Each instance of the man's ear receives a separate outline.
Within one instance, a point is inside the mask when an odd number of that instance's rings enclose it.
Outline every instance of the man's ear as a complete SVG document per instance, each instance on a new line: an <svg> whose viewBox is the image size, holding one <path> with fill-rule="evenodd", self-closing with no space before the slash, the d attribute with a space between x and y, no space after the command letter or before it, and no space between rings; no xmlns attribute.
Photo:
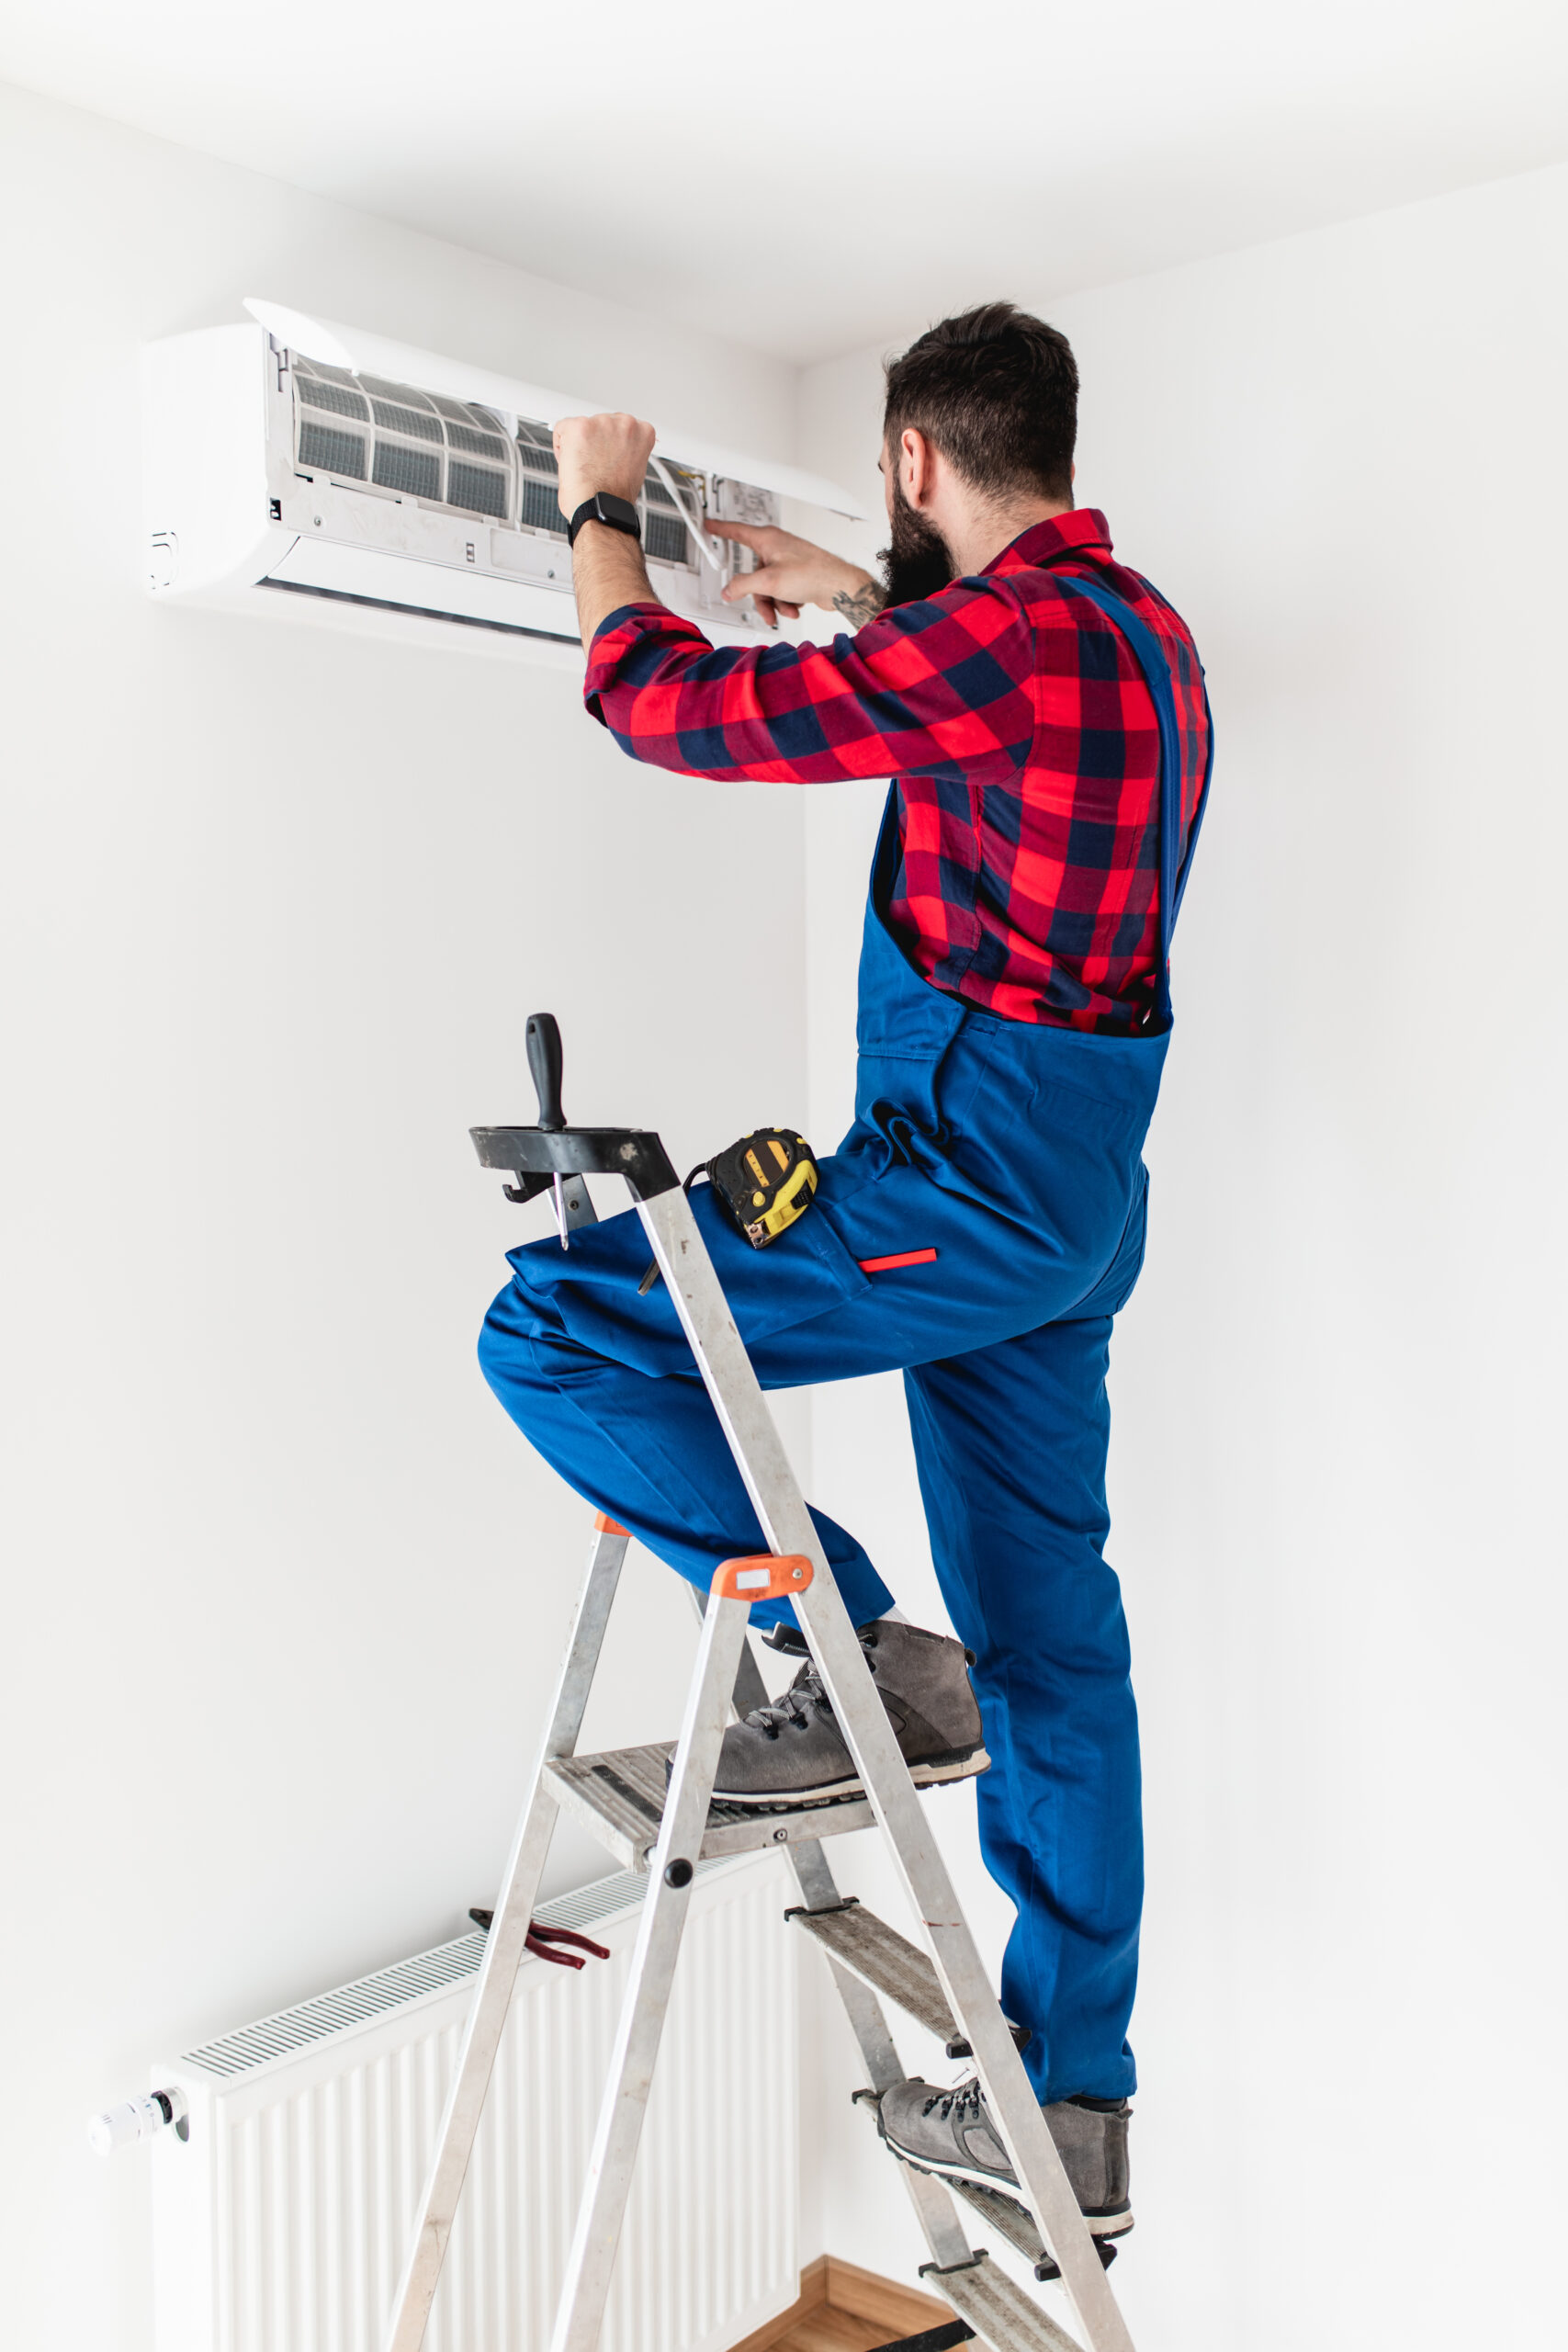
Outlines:
<svg viewBox="0 0 1568 2352"><path fill-rule="evenodd" d="M926 435L916 428L906 428L900 437L898 458L900 482L908 503L918 511L929 503L934 485L934 452Z"/></svg>

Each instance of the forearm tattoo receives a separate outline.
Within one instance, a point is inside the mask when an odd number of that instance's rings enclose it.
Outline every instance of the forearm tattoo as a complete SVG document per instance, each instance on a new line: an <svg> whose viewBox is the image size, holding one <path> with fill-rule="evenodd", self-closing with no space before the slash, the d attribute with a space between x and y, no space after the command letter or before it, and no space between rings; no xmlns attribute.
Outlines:
<svg viewBox="0 0 1568 2352"><path fill-rule="evenodd" d="M874 582L868 581L856 590L839 592L833 598L833 607L857 629L865 626L884 608L886 599L884 590Z"/></svg>

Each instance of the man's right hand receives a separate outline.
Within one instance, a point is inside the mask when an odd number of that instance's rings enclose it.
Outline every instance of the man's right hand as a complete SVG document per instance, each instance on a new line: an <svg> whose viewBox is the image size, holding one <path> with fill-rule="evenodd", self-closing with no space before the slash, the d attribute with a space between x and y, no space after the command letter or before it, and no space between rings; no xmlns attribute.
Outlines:
<svg viewBox="0 0 1568 2352"><path fill-rule="evenodd" d="M737 602L750 595L767 625L775 627L778 615L796 618L804 604L812 603L840 614L852 628L859 630L881 609L886 599L881 586L869 572L804 539L774 526L751 526L708 518L705 528L712 535L731 539L753 551L761 560L756 571L737 574L723 592L725 601Z"/></svg>

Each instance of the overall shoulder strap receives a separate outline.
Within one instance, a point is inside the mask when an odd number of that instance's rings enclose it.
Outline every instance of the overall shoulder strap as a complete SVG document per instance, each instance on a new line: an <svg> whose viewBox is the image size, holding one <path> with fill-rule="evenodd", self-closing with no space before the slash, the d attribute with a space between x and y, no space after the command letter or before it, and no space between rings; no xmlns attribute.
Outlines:
<svg viewBox="0 0 1568 2352"><path fill-rule="evenodd" d="M1184 852L1181 846L1182 790L1181 739L1169 661L1156 633L1130 605L1104 582L1075 573L1053 572L1059 583L1092 602L1123 635L1144 674L1155 706L1160 747L1159 851L1159 966L1156 982L1157 1008L1164 1026L1171 1020L1168 967L1170 944L1206 805L1213 752L1213 739L1205 687L1204 705L1208 750L1205 769Z"/></svg>

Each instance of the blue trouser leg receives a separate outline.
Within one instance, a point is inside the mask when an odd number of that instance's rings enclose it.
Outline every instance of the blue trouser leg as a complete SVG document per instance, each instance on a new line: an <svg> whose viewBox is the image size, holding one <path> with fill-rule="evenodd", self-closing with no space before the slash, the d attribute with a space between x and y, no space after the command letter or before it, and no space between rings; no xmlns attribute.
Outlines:
<svg viewBox="0 0 1568 2352"><path fill-rule="evenodd" d="M976 1682L993 1767L978 1784L987 1862L1019 1908L1002 1984L1006 2007L1035 2033L1025 2061L1041 2096L1117 2096L1132 2083L1125 2035L1135 1975L1138 1853L1136 1731L1115 1578L1104 1563L1105 1355L1111 1316L1132 1287L1143 1250L1142 1189L1069 1231L1041 1208L1030 1224L976 1191L944 1191L927 1169L853 1150L823 1160L818 1204L773 1250L754 1252L721 1221L700 1187L692 1203L763 1388L788 1387L904 1367L935 1558L956 1629L977 1653ZM663 1285L638 1295L649 1243L630 1214L581 1231L565 1254L552 1239L512 1252L514 1280L492 1306L479 1346L485 1375L512 1417L570 1485L703 1587L720 1558L762 1547L761 1532ZM813 1512L853 1622L866 1623L893 1599L853 1536ZM866 1277L861 1259L928 1245L933 1261ZM954 1136L947 1169L980 1148ZM782 1602L755 1612L762 1622L790 1613Z"/></svg>
<svg viewBox="0 0 1568 2352"><path fill-rule="evenodd" d="M538 1335L529 1295L514 1281L493 1303L481 1335L479 1352L485 1376L507 1412L567 1482L705 1593L719 1561L768 1549L760 1523L710 1403L694 1371L654 1375L596 1353L561 1334ZM815 1506L811 1513L853 1623L863 1623L889 1610L894 1600L857 1541ZM752 1621L765 1625L794 1617L786 1602L755 1606Z"/></svg>
<svg viewBox="0 0 1568 2352"><path fill-rule="evenodd" d="M1038 2028L1023 2059L1040 2098L1127 2096L1136 2086L1127 2031L1135 1984L1142 1880L1139 1754L1127 1635L1117 1577L1104 1560L1109 1408L1105 1389L1111 1314L1054 1323L987 1350L906 1372L906 1390L934 1562L954 1630L970 1647L992 1770L977 1781L978 1833L988 1870L1017 1907L1000 1984L1004 2010Z"/></svg>

